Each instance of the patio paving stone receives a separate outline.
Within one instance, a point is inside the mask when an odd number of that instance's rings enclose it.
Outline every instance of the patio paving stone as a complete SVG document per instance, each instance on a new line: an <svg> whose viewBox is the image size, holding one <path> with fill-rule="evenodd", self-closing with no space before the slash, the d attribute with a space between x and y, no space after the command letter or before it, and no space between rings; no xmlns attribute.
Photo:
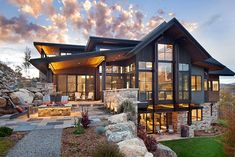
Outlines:
<svg viewBox="0 0 235 157"><path fill-rule="evenodd" d="M37 125L36 130L43 130L54 129L56 127L53 125L46 125L42 126L38 126Z"/></svg>
<svg viewBox="0 0 235 157"><path fill-rule="evenodd" d="M13 130L16 131L31 131L35 129L37 127L34 125L20 125L22 126L18 126Z"/></svg>
<svg viewBox="0 0 235 157"><path fill-rule="evenodd" d="M45 125L63 125L65 123L63 122L49 122Z"/></svg>

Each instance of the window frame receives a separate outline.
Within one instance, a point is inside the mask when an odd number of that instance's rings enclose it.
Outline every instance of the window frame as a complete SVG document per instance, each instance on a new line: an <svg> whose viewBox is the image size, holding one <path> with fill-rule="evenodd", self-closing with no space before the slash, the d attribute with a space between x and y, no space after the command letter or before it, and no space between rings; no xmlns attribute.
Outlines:
<svg viewBox="0 0 235 157"><path fill-rule="evenodd" d="M202 90L202 76L200 75L191 75L191 91L194 92L201 92ZM193 87L193 83L192 85L193 79L192 81L193 77L195 81L195 90ZM200 85L198 83L198 79L196 78L200 78ZM199 89L198 84L200 87Z"/></svg>
<svg viewBox="0 0 235 157"><path fill-rule="evenodd" d="M203 109L201 108L197 109L192 109L191 114L191 118L192 122L202 121L203 119ZM193 116L193 111L196 111L196 116L194 119ZM198 115L199 111L201 116L199 118L199 113Z"/></svg>
<svg viewBox="0 0 235 157"><path fill-rule="evenodd" d="M212 80L211 83L212 87L211 85L212 88L210 89L214 92L219 92L219 87L220 89L219 85L219 81L217 80ZM214 85L215 81L217 83L217 87L218 88L214 89Z"/></svg>

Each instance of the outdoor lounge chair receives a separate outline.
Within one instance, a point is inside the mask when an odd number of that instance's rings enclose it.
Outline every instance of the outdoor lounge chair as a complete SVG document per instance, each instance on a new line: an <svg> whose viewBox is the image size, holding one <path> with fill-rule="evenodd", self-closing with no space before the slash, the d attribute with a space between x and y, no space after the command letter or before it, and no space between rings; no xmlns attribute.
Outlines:
<svg viewBox="0 0 235 157"><path fill-rule="evenodd" d="M156 131L158 134L162 134L163 132L160 128L160 126L156 126Z"/></svg>
<svg viewBox="0 0 235 157"><path fill-rule="evenodd" d="M84 93L81 97L81 100L85 100L85 95Z"/></svg>
<svg viewBox="0 0 235 157"><path fill-rule="evenodd" d="M89 92L88 95L87 99L89 100L93 100L94 94L93 92Z"/></svg>
<svg viewBox="0 0 235 157"><path fill-rule="evenodd" d="M61 104L63 105L68 104L68 96L62 96L61 99Z"/></svg>
<svg viewBox="0 0 235 157"><path fill-rule="evenodd" d="M51 104L51 102L50 95L46 95L44 96L43 97L43 105L47 105Z"/></svg>
<svg viewBox="0 0 235 157"><path fill-rule="evenodd" d="M168 133L173 134L174 132L173 126L171 125L169 125L168 128Z"/></svg>
<svg viewBox="0 0 235 157"><path fill-rule="evenodd" d="M80 100L81 100L81 93L79 92L75 92L75 101Z"/></svg>

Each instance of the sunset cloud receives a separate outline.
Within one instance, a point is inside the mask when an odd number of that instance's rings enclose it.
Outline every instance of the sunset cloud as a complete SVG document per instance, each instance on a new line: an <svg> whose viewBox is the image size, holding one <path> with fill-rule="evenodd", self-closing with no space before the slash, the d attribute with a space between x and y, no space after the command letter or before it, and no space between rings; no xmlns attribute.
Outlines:
<svg viewBox="0 0 235 157"><path fill-rule="evenodd" d="M53 6L53 0L10 0L10 3L18 7L20 12L30 15L36 18L43 14L43 13L48 14L52 14L56 11L55 10Z"/></svg>
<svg viewBox="0 0 235 157"><path fill-rule="evenodd" d="M20 14L19 16L8 18L0 15L0 31L2 35L0 38L0 42L16 42L33 41L68 42L69 32L69 28L72 28L73 34L77 34L78 38L82 36L85 40L91 35L110 37L126 38L131 39L140 39L157 26L167 19L177 16L176 14L162 9L158 9L156 14L150 17L146 17L142 10L131 4L125 7L119 4L120 3L109 4L105 1L87 0L83 1L71 0L63 0L59 1L61 5L59 10L53 6L53 0L10 0L10 3L18 7ZM33 23L28 20L27 15L37 19L42 15L46 16L49 24L43 24ZM193 22L183 21L180 22L191 32L198 28L198 24ZM75 42L78 39L74 39Z"/></svg>
<svg viewBox="0 0 235 157"><path fill-rule="evenodd" d="M55 41L62 42L66 42L66 35L58 29L57 30L55 26L43 26L35 24L29 22L25 16L21 15L19 16L8 19L3 16L0 16L0 31L1 35L0 38L0 42L7 42L12 43L19 42L32 41L36 39L42 41L51 41L49 42Z"/></svg>

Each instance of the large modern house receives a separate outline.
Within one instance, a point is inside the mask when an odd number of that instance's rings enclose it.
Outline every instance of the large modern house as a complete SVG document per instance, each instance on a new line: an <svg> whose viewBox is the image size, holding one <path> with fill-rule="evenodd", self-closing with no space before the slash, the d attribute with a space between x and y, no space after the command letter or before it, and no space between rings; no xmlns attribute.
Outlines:
<svg viewBox="0 0 235 157"><path fill-rule="evenodd" d="M138 112L138 122L145 126L147 133L157 133L159 128L166 131L172 125L174 130L179 131L181 125L186 125L193 126L194 129L206 129L217 117L217 111L219 96L219 76L234 76L235 73L219 62L210 55L175 18L168 22L164 22L140 40L133 40L109 38L97 37L90 37L86 45L74 45L38 42L34 42L34 45L42 57L30 61L36 68L40 70L41 74L46 76L47 82L52 82L56 86L56 90L64 95L68 95L71 101L75 99L75 92L80 93L81 100L93 99L94 100L100 100L104 99L103 91L107 90L130 89L137 89L139 105Z"/></svg>

